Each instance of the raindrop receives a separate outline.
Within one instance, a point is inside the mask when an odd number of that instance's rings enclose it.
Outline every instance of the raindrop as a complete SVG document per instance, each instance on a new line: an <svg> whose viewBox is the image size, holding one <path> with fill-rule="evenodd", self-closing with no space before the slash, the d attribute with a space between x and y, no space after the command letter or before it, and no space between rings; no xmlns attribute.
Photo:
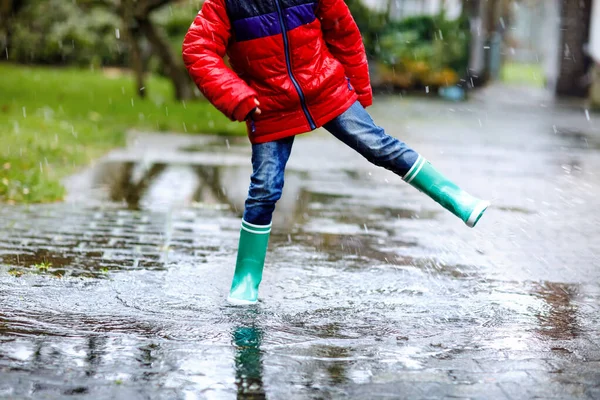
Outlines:
<svg viewBox="0 0 600 400"><path fill-rule="evenodd" d="M366 224L363 224L363 226L366 234L367 233L368 235L369 232Z"/></svg>
<svg viewBox="0 0 600 400"><path fill-rule="evenodd" d="M183 126L184 132L187 133L188 132L187 127L185 122L184 121Z"/></svg>
<svg viewBox="0 0 600 400"><path fill-rule="evenodd" d="M590 120L590 114L588 109L585 109L585 112L586 118L589 122Z"/></svg>
<svg viewBox="0 0 600 400"><path fill-rule="evenodd" d="M441 30L441 29L437 32L439 32L440 40L444 40L443 34Z"/></svg>
<svg viewBox="0 0 600 400"><path fill-rule="evenodd" d="M425 89L426 93L429 93L429 86L426 86Z"/></svg>
<svg viewBox="0 0 600 400"><path fill-rule="evenodd" d="M117 39L120 39L120 31L117 27L115 30L115 35Z"/></svg>
<svg viewBox="0 0 600 400"><path fill-rule="evenodd" d="M134 107L134 100L135 99L131 98L131 106Z"/></svg>
<svg viewBox="0 0 600 400"><path fill-rule="evenodd" d="M228 149L230 149L230 143L228 139L225 139L225 142Z"/></svg>
<svg viewBox="0 0 600 400"><path fill-rule="evenodd" d="M500 17L500 23L503 29L505 29L506 28L504 19L502 18L504 17Z"/></svg>
<svg viewBox="0 0 600 400"><path fill-rule="evenodd" d="M168 111L168 107L166 105L165 108L165 113L167 117L169 115Z"/></svg>
<svg viewBox="0 0 600 400"><path fill-rule="evenodd" d="M182 104L184 108L184 109L188 109L187 108L185 100L182 100Z"/></svg>
<svg viewBox="0 0 600 400"><path fill-rule="evenodd" d="M26 107L22 107L23 117L26 118L27 118Z"/></svg>

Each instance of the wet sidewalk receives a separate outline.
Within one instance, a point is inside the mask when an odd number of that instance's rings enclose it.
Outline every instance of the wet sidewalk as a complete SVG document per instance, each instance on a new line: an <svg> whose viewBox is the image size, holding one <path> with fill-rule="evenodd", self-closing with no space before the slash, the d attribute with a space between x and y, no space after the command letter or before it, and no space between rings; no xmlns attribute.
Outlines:
<svg viewBox="0 0 600 400"><path fill-rule="evenodd" d="M250 174L249 147L245 139L133 133L127 149L118 149L67 182L69 197L65 204L0 207L0 398L178 399L283 398L295 399L438 398L517 399L525 398L600 399L600 179L600 124L583 110L542 105L520 108L485 102L454 103L380 98L370 113L391 134L405 140L466 189L494 203L474 231L389 172L374 167L323 131L298 137L289 164L284 195L277 209L259 305L244 309L227 306L225 299L233 270L241 213Z"/></svg>

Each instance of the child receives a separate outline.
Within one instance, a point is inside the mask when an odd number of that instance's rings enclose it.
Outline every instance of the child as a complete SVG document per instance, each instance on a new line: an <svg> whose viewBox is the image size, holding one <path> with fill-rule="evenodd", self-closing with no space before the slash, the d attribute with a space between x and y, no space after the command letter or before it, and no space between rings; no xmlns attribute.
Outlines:
<svg viewBox="0 0 600 400"><path fill-rule="evenodd" d="M232 304L254 304L257 300L275 204L282 194L285 167L290 155L295 135L311 131L321 126L374 164L389 169L463 220L470 228L475 225L489 204L464 192L434 169L430 163L404 143L386 134L383 129L377 126L365 110L373 102L366 55L359 30L343 0L206 0L185 37L183 44L183 59L192 78L209 101L232 120L246 121L252 152L253 173L243 215L236 267L228 300ZM222 61L226 53L229 57L231 69Z"/></svg>

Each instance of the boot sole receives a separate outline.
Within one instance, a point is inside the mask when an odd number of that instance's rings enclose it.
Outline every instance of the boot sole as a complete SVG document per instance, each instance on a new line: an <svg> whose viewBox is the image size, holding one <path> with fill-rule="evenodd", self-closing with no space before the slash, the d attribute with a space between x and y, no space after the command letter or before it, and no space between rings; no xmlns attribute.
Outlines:
<svg viewBox="0 0 600 400"><path fill-rule="evenodd" d="M491 204L489 201L479 201L476 206L465 223L468 227L473 228L478 222L483 215L484 213Z"/></svg>
<svg viewBox="0 0 600 400"><path fill-rule="evenodd" d="M246 306L253 305L257 303L257 300L253 301L249 300L235 299L237 298L228 297L226 301L232 305L241 306Z"/></svg>

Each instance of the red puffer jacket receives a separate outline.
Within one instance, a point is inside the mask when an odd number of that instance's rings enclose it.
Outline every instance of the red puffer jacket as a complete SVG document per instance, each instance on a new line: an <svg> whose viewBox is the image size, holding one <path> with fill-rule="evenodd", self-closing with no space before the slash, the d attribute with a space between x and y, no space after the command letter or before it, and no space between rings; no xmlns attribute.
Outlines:
<svg viewBox="0 0 600 400"><path fill-rule="evenodd" d="M185 37L183 45L183 59L192 78L209 101L232 120L243 121L255 106L254 98L259 99L262 113L247 122L251 143L262 143L310 131L319 127L346 111L358 99L365 108L373 102L366 56L360 33L345 3L341 0L206 0ZM231 69L222 61L226 53L229 57Z"/></svg>

